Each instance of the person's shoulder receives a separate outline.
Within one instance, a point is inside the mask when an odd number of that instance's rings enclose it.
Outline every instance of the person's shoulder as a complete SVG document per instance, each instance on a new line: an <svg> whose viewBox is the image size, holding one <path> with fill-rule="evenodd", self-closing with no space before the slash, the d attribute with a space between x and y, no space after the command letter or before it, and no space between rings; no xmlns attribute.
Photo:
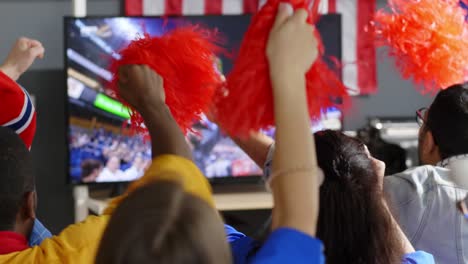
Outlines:
<svg viewBox="0 0 468 264"><path fill-rule="evenodd" d="M435 263L435 261L433 255L423 251L416 251L405 255L403 260L403 264L431 264Z"/></svg>
<svg viewBox="0 0 468 264"><path fill-rule="evenodd" d="M102 215L100 216L90 216L80 223L73 224L64 229L59 235L44 240L40 246L43 250L53 252L61 252L64 254L68 253L73 254L76 252L83 252L83 254L90 253L94 253L98 246L104 232L110 219L110 215Z"/></svg>
<svg viewBox="0 0 468 264"><path fill-rule="evenodd" d="M425 196L435 185L435 175L437 175L436 169L434 166L426 165L409 169L403 172L393 175L384 177L384 191L387 197L397 206L407 205L413 201L419 200L420 198Z"/></svg>
<svg viewBox="0 0 468 264"><path fill-rule="evenodd" d="M45 239L40 245L29 248L25 250L5 255L0 255L0 263L69 263L76 262L78 258L80 263L90 263L93 261L103 233L109 220L109 216L105 215L103 216L89 216L85 221L71 225L66 228L57 236Z"/></svg>
<svg viewBox="0 0 468 264"><path fill-rule="evenodd" d="M57 236L52 238L62 240L71 240L76 242L80 241L84 243L94 239L101 236L110 218L110 215L103 215L99 216L88 216L84 221L71 225L66 228ZM44 242L48 240L46 239Z"/></svg>
<svg viewBox="0 0 468 264"><path fill-rule="evenodd" d="M249 263L249 258L255 251L258 245L258 242L233 228L233 227L226 224L224 226L227 239L231 247L232 255L234 260L234 264L240 264Z"/></svg>
<svg viewBox="0 0 468 264"><path fill-rule="evenodd" d="M238 231L233 227L229 225L225 224L224 223L224 227L227 238L229 243L236 241L236 240L241 238L246 237L245 234L242 233Z"/></svg>
<svg viewBox="0 0 468 264"><path fill-rule="evenodd" d="M272 233L253 259L252 263L258 264L263 263L293 263L297 264L306 263L325 263L325 259L323 253L323 245L321 241L307 234L291 228L280 228L272 232Z"/></svg>
<svg viewBox="0 0 468 264"><path fill-rule="evenodd" d="M404 184L415 185L423 184L429 181L433 181L438 174L440 173L437 171L444 168L440 168L430 165L424 165L408 169L400 173L384 177L384 185L400 185Z"/></svg>

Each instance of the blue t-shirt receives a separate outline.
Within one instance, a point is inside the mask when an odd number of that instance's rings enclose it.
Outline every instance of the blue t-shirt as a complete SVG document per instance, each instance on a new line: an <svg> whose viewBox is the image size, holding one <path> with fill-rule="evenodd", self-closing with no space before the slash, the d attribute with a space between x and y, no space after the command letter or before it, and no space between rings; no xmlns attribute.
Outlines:
<svg viewBox="0 0 468 264"><path fill-rule="evenodd" d="M314 264L318 263L322 264L326 262L323 253L323 247L321 241L299 231L288 228L281 228L274 231L268 238L261 248L257 251L260 245L257 241L239 232L230 226L225 225L225 229L228 241L230 244L234 260L233 261L234 264L252 264L275 263L305 263ZM433 256L423 251L416 251L405 255L401 264L435 264Z"/></svg>
<svg viewBox="0 0 468 264"><path fill-rule="evenodd" d="M402 264L434 264L435 262L433 255L427 253L423 251L418 251L408 254L405 255L403 260Z"/></svg>
<svg viewBox="0 0 468 264"><path fill-rule="evenodd" d="M325 259L323 255L323 246L321 241L297 230L289 228L280 228L272 232L265 242L257 252L254 251L259 245L256 241L248 237L229 226L225 225L225 229L227 234L227 238L230 243L235 264L240 264L287 263L302 264L300 263L317 264L321 264L325 263Z"/></svg>

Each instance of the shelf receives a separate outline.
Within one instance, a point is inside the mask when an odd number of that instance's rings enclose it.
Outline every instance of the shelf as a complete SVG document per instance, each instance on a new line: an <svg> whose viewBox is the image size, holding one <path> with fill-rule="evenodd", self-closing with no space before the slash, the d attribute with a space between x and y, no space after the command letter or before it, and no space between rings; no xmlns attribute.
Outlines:
<svg viewBox="0 0 468 264"><path fill-rule="evenodd" d="M214 194L216 208L220 211L252 210L269 209L273 208L273 199L271 194L265 191L258 191L256 192L226 193L220 193ZM97 199L89 198L87 202L87 206L90 211L98 215L102 214L107 206L109 199Z"/></svg>

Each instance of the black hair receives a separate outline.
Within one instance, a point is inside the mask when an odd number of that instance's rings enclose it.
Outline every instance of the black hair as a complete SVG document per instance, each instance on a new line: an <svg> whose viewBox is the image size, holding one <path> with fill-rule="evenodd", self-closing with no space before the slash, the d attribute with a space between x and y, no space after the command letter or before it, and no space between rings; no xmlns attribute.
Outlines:
<svg viewBox="0 0 468 264"><path fill-rule="evenodd" d="M17 214L23 203L27 193L35 190L35 181L33 173L31 157L29 152L25 145L18 135L12 130L5 127L0 127L0 230L13 230L15 223Z"/></svg>
<svg viewBox="0 0 468 264"><path fill-rule="evenodd" d="M372 126L368 126L357 131L358 132L357 138L361 140L367 147L372 156L382 161L386 164L385 171L385 175L392 175L403 171L407 169L406 162L407 154L405 149L400 146L396 144L390 143L382 139L380 130Z"/></svg>
<svg viewBox="0 0 468 264"><path fill-rule="evenodd" d="M440 154L442 159L449 158L449 157L468 153L468 83L457 84L439 92L429 109L425 127L431 131L435 142L439 148Z"/></svg>
<svg viewBox="0 0 468 264"><path fill-rule="evenodd" d="M324 182L320 188L320 210L316 236L324 242L327 263L335 264L348 263L363 263L386 264L399 263L403 256L403 249L390 214L384 202L384 197L377 173L363 143L357 139L348 137L340 132L328 130L314 134L316 145L318 164L323 171L325 176Z"/></svg>

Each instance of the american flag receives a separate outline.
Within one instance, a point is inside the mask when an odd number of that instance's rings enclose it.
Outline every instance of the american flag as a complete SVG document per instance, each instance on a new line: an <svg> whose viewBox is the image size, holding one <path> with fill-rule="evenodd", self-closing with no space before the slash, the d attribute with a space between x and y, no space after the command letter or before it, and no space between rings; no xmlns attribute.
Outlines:
<svg viewBox="0 0 468 264"><path fill-rule="evenodd" d="M339 13L342 17L342 51L343 73L343 80L352 95L367 94L375 93L377 89L376 70L376 53L372 33L366 31L365 28L372 19L375 12L376 5L376 1L366 0L321 0L320 6L320 10L322 14L333 13ZM214 15L229 14L229 15L254 13L268 0L125 0L125 15L138 16L192 15L203 15L207 14Z"/></svg>

